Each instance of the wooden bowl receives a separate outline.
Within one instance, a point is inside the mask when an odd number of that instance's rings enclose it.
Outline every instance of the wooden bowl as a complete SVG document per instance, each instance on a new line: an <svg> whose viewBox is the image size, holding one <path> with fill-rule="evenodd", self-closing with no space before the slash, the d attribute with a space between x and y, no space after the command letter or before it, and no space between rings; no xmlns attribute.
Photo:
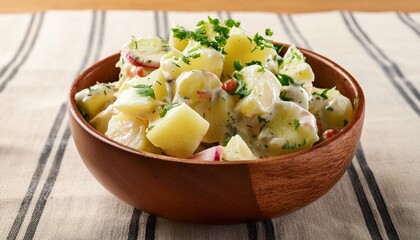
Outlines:
<svg viewBox="0 0 420 240"><path fill-rule="evenodd" d="M119 70L115 66L120 54L113 55L96 63L85 71L74 81L69 94L69 112L72 132L75 143L82 159L92 174L104 187L121 200L137 208L160 217L175 220L194 223L218 224L248 222L271 218L288 213L303 207L319 198L334 186L346 171L355 153L356 147L360 139L364 117L365 99L360 86L352 76L335 63L311 51L300 49L313 69L316 79L313 85L324 88L336 86L338 90L354 103L354 118L335 136L309 149L286 155L250 161L228 162L213 162L200 160L184 159L136 151L120 144L104 136L87 123L77 109L74 97L75 93L98 82L109 82L118 80Z"/></svg>

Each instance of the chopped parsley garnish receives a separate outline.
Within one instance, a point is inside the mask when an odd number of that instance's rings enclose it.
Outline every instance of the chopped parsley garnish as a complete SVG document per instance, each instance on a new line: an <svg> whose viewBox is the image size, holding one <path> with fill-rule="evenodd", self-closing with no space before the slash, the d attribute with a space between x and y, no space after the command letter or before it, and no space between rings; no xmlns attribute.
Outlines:
<svg viewBox="0 0 420 240"><path fill-rule="evenodd" d="M254 60L248 63L246 63L247 66L256 65L258 65L262 67L262 65L261 61L258 61Z"/></svg>
<svg viewBox="0 0 420 240"><path fill-rule="evenodd" d="M151 98L155 99L155 96L154 91L152 87L152 85L138 84L140 85L135 85L132 87L137 89L137 93L141 96L147 97L151 97Z"/></svg>
<svg viewBox="0 0 420 240"><path fill-rule="evenodd" d="M286 97L287 92L286 90L282 90L280 93L280 99L284 101L293 101L293 99L288 97Z"/></svg>
<svg viewBox="0 0 420 240"><path fill-rule="evenodd" d="M234 72L233 75L233 76L237 81L237 87L234 93L230 94L233 95L238 95L240 98L241 99L247 96L251 93L252 90L247 88L246 86L246 82L243 79L242 74L241 76L238 72Z"/></svg>
<svg viewBox="0 0 420 240"><path fill-rule="evenodd" d="M290 145L289 141L287 139L286 142L287 143L283 144L282 149L284 150L289 149L293 149L297 147L300 147L306 145L307 141L306 143L306 139L304 139L302 143L299 143L294 145Z"/></svg>
<svg viewBox="0 0 420 240"><path fill-rule="evenodd" d="M134 44L134 49L138 49L138 45L137 41L133 35L132 37L132 41Z"/></svg>
<svg viewBox="0 0 420 240"><path fill-rule="evenodd" d="M327 94L330 89L326 88L328 89L323 90L321 93L315 92L311 94L313 95L317 95L321 97L325 100L325 99L329 99L328 98Z"/></svg>
<svg viewBox="0 0 420 240"><path fill-rule="evenodd" d="M349 121L346 119L345 120L344 118L343 123L345 127L347 125Z"/></svg>
<svg viewBox="0 0 420 240"><path fill-rule="evenodd" d="M259 130L259 133L261 133L261 132L266 125L266 124L270 122L270 121L265 119L258 115L258 117L257 115L258 121L259 123L263 123Z"/></svg>
<svg viewBox="0 0 420 240"><path fill-rule="evenodd" d="M234 61L233 65L235 70L238 71L242 70L243 68L243 66L240 61Z"/></svg>
<svg viewBox="0 0 420 240"><path fill-rule="evenodd" d="M299 120L295 119L294 120L294 129L296 130L300 125L300 124Z"/></svg>
<svg viewBox="0 0 420 240"><path fill-rule="evenodd" d="M146 133L150 131L154 128L154 125L151 125L146 129Z"/></svg>
<svg viewBox="0 0 420 240"><path fill-rule="evenodd" d="M225 25L231 28L234 27L239 27L241 23L238 21L236 21L232 19L229 19L225 20Z"/></svg>
<svg viewBox="0 0 420 240"><path fill-rule="evenodd" d="M261 50L263 50L265 48L273 48L274 50L274 47L272 43L273 41L269 39L264 38L263 36L259 35L259 33L256 33L253 38L253 42L254 41L256 45L251 51L252 52L253 52L258 49Z"/></svg>
<svg viewBox="0 0 420 240"><path fill-rule="evenodd" d="M163 111L159 113L159 115L161 118L165 116L169 110L178 106L182 104L180 103L170 103L166 105L165 105L162 110Z"/></svg>
<svg viewBox="0 0 420 240"><path fill-rule="evenodd" d="M288 75L279 73L277 74L275 74L275 75L280 82L282 86L287 86L291 84L296 85L296 84L292 77Z"/></svg>
<svg viewBox="0 0 420 240"><path fill-rule="evenodd" d="M190 61L187 57L183 55L181 59L182 59L182 61L188 65L190 65Z"/></svg>
<svg viewBox="0 0 420 240"><path fill-rule="evenodd" d="M277 53L281 53L279 52L283 49L284 45L274 45L274 49L275 49Z"/></svg>
<svg viewBox="0 0 420 240"><path fill-rule="evenodd" d="M332 107L327 107L326 110L329 111L334 111L334 108Z"/></svg>
<svg viewBox="0 0 420 240"><path fill-rule="evenodd" d="M273 33L271 29L267 28L266 30L265 28L265 35L270 37L271 35L272 37Z"/></svg>

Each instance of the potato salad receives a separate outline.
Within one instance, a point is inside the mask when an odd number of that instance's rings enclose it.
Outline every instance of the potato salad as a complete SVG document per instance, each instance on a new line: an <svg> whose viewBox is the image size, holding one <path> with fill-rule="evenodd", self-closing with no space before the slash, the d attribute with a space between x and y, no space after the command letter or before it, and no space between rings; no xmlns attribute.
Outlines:
<svg viewBox="0 0 420 240"><path fill-rule="evenodd" d="M172 29L168 40L155 36L133 37L122 47L119 61L115 66L121 69L118 81L109 83L99 83L77 93L75 97L79 111L92 126L109 138L136 150L182 158L191 158L215 161L249 160L286 154L309 148L315 144L332 136L341 129L352 119L353 109L351 101L334 88L318 88L313 86L314 74L301 51L294 46L289 46L284 55L280 55L281 46L273 43L271 30L266 28L264 33L251 34L242 28L240 22L230 19L224 21L210 17L197 23L195 29L188 29L178 25Z"/></svg>

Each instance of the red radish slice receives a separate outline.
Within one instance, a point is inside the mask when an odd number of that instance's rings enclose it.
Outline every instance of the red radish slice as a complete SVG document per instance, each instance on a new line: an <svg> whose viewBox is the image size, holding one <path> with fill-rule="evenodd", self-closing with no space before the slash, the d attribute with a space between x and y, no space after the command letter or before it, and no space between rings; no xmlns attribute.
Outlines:
<svg viewBox="0 0 420 240"><path fill-rule="evenodd" d="M128 61L132 64L136 66L155 68L159 68L160 66L160 62L155 60L148 59L144 57L139 56L135 56L135 54L131 52L127 52L126 57Z"/></svg>
<svg viewBox="0 0 420 240"><path fill-rule="evenodd" d="M213 161L220 161L222 156L223 146L219 145L217 146L215 146L202 151L192 156L192 159L204 160Z"/></svg>

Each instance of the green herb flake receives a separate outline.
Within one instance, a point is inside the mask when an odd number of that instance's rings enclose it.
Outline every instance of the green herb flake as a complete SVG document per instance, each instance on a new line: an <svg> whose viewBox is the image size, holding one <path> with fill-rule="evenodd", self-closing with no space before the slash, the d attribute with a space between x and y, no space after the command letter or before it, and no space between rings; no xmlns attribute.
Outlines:
<svg viewBox="0 0 420 240"><path fill-rule="evenodd" d="M292 77L288 75L284 74L277 73L279 74L275 74L275 75L280 82L282 86L287 86L291 84L296 85L296 84Z"/></svg>
<svg viewBox="0 0 420 240"><path fill-rule="evenodd" d="M294 129L296 130L300 125L300 123L298 119L294 119Z"/></svg>
<svg viewBox="0 0 420 240"><path fill-rule="evenodd" d="M248 63L246 63L247 66L256 65L258 65L262 67L262 63L263 62L254 60Z"/></svg>
<svg viewBox="0 0 420 240"><path fill-rule="evenodd" d="M132 87L137 89L137 94L144 97L150 97L154 99L155 99L155 96L154 91L152 87L152 85L138 84L140 85L135 85Z"/></svg>
<svg viewBox="0 0 420 240"><path fill-rule="evenodd" d="M271 29L267 28L266 30L265 28L265 35L270 37L271 35L272 37L273 33Z"/></svg>
<svg viewBox="0 0 420 240"><path fill-rule="evenodd" d="M238 71L242 70L243 68L243 66L240 61L234 61L233 65L235 70Z"/></svg>
<svg viewBox="0 0 420 240"><path fill-rule="evenodd" d="M272 43L272 40L267 39L257 33L256 33L253 38L253 42L254 41L256 45L251 51L252 52L253 52L258 49L261 50L265 49L266 48L273 48L274 50L274 47Z"/></svg>
<svg viewBox="0 0 420 240"><path fill-rule="evenodd" d="M138 49L138 44L136 39L133 35L132 37L132 42L133 42L135 46L134 45L134 49Z"/></svg>
<svg viewBox="0 0 420 240"><path fill-rule="evenodd" d="M190 61L189 58L183 55L181 59L182 61L188 65L190 65Z"/></svg>
<svg viewBox="0 0 420 240"><path fill-rule="evenodd" d="M293 101L293 99L286 96L287 92L286 90L282 90L280 93L280 99L284 101Z"/></svg>
<svg viewBox="0 0 420 240"><path fill-rule="evenodd" d="M147 133L153 129L154 127L155 126L151 125L146 129L146 133Z"/></svg>
<svg viewBox="0 0 420 240"><path fill-rule="evenodd" d="M280 53L284 46L285 45L274 45L274 49L275 49L277 53Z"/></svg>
<svg viewBox="0 0 420 240"><path fill-rule="evenodd" d="M334 111L334 108L332 107L327 107L326 110L328 111L332 111L330 112Z"/></svg>
<svg viewBox="0 0 420 240"><path fill-rule="evenodd" d="M345 127L347 125L349 121L346 119L345 120L344 118L343 123Z"/></svg>
<svg viewBox="0 0 420 240"><path fill-rule="evenodd" d="M173 108L177 107L178 106L182 104L180 103L170 103L166 105L165 105L162 110L163 111L159 113L159 115L162 119L167 113L167 112Z"/></svg>
<svg viewBox="0 0 420 240"><path fill-rule="evenodd" d="M241 23L239 21L235 21L235 20L228 18L230 19L225 20L225 25L230 28L235 27L239 27Z"/></svg>
<svg viewBox="0 0 420 240"><path fill-rule="evenodd" d="M311 94L313 95L317 95L321 97L325 100L329 98L328 97L327 94L330 89L326 88L328 89L323 90L321 93L315 92Z"/></svg>

